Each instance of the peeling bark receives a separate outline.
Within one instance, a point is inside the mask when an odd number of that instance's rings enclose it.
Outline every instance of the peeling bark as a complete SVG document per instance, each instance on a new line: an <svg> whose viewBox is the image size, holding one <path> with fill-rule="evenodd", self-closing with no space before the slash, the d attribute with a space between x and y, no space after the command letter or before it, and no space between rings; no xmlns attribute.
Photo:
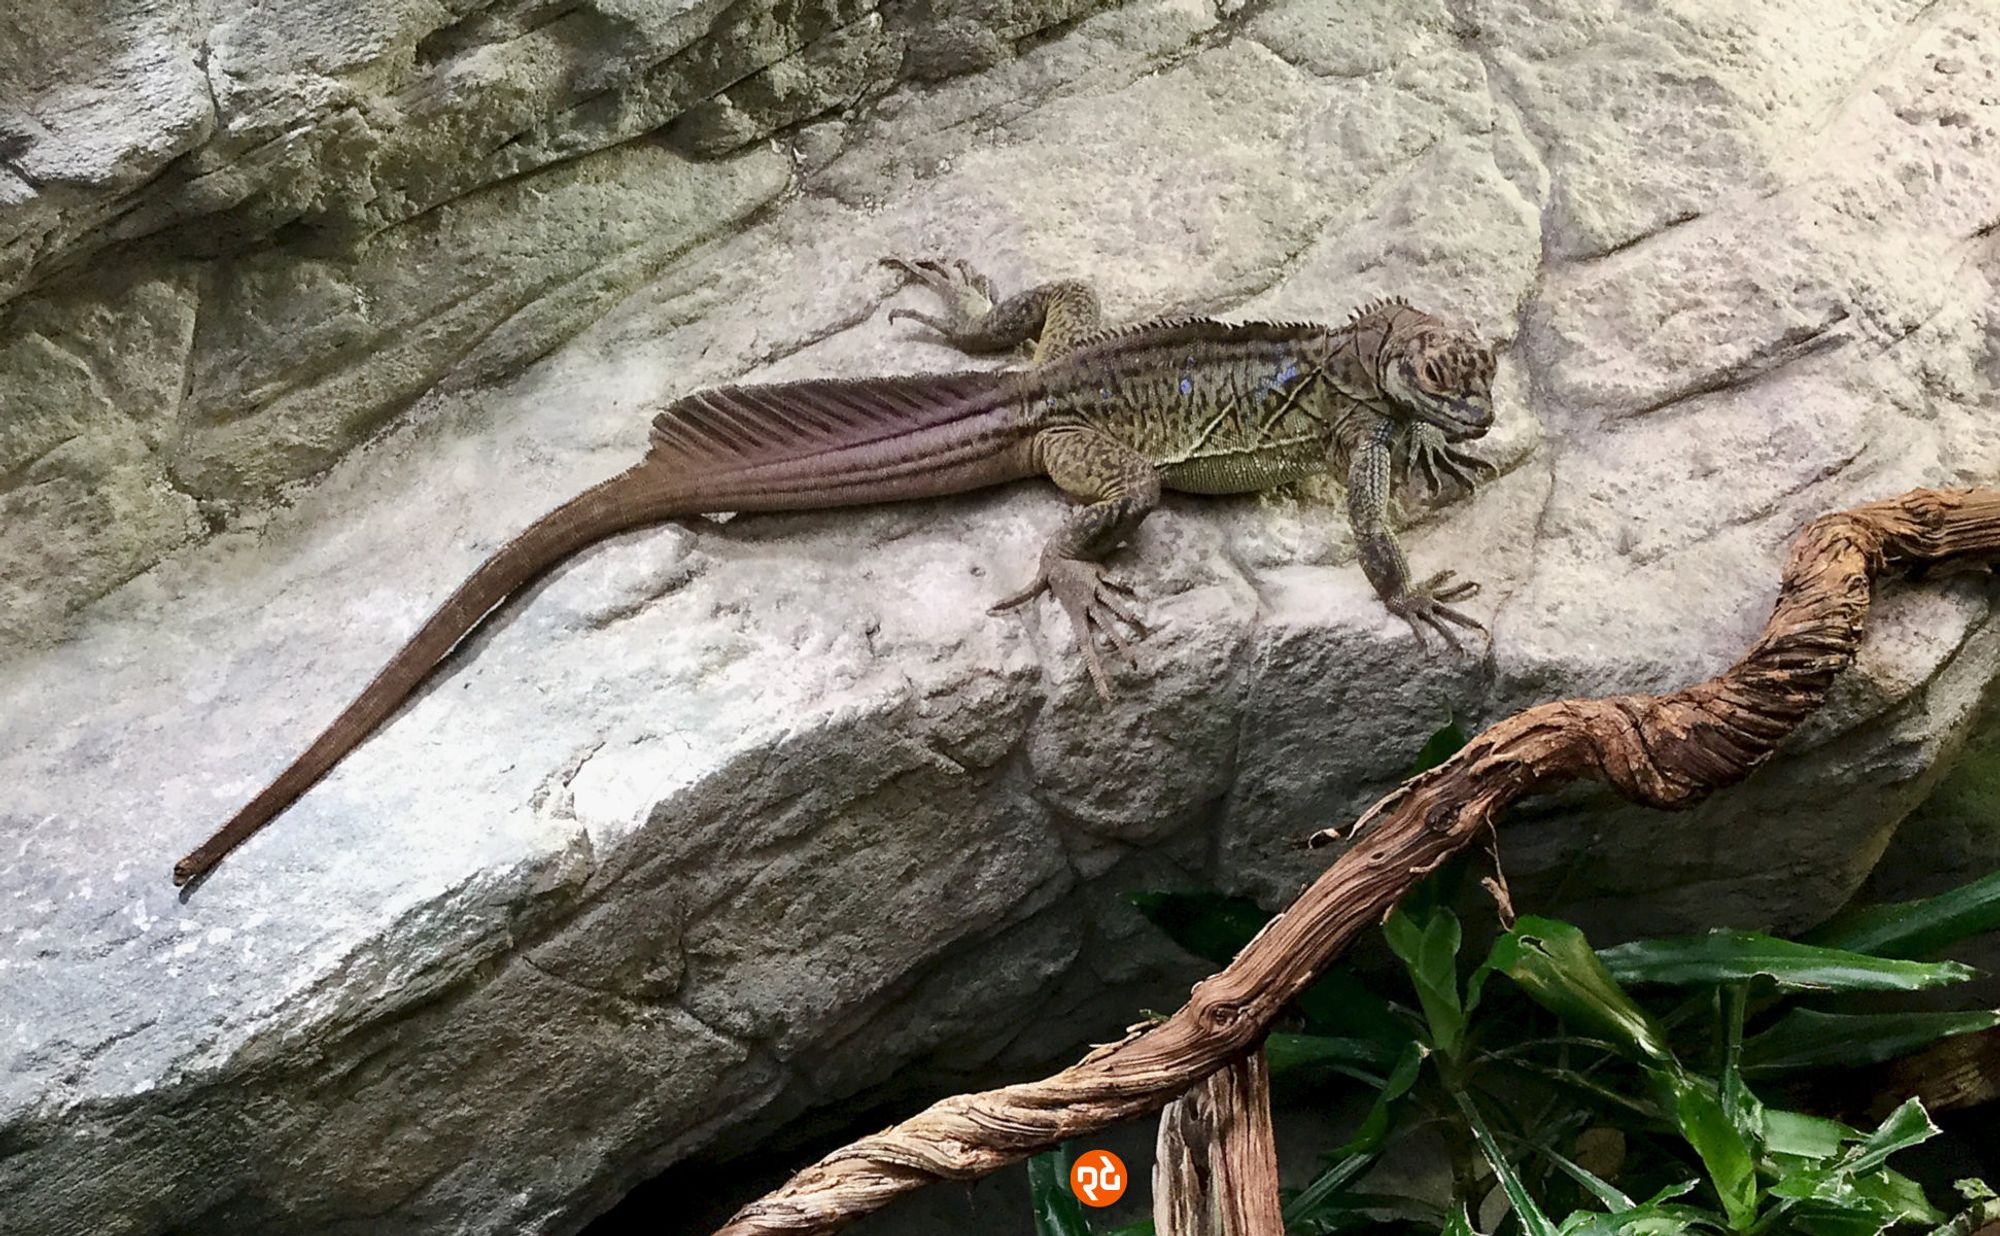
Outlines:
<svg viewBox="0 0 2000 1236"><path fill-rule="evenodd" d="M1277 1158L1271 1119L1268 1063L1261 1047L1215 1073L1162 1110L1153 1181L1155 1236L1284 1236Z"/></svg>
<svg viewBox="0 0 2000 1236"><path fill-rule="evenodd" d="M1860 644L1874 580L1887 575L1994 569L2000 561L2000 489L1954 491L1921 490L1816 519L1795 540L1772 615L1752 649L1722 674L1674 693L1557 701L1526 710L1492 726L1444 764L1404 783L1365 813L1350 835L1367 832L1224 969L1196 985L1187 1004L1165 1020L1091 1052L1075 1065L1041 1080L945 1099L900 1124L834 1152L737 1214L717 1236L829 1233L934 1180L969 1180L1063 1142L1156 1111L1260 1042L1280 1012L1429 871L1486 836L1507 804L1583 778L1603 781L1634 802L1681 810L1748 776L1823 700L1834 677L1851 663Z"/></svg>

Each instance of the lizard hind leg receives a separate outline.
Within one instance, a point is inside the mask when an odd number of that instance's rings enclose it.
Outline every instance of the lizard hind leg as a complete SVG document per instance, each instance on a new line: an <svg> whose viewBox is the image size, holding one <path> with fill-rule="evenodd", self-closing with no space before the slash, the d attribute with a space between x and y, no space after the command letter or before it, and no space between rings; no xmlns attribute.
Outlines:
<svg viewBox="0 0 2000 1236"><path fill-rule="evenodd" d="M931 327L949 344L972 355L1005 352L1032 343L1036 363L1045 363L1072 349L1077 341L1102 329L1102 314L1095 294L1087 284L1071 280L1043 284L996 303L992 282L965 261L883 259L882 263L915 279L940 297L945 310L942 316L904 308L891 310L890 322L911 319Z"/></svg>
<svg viewBox="0 0 2000 1236"><path fill-rule="evenodd" d="M1130 607L1135 598L1129 586L1107 575L1100 559L1128 537L1158 503L1162 484L1157 469L1142 454L1106 435L1078 425L1044 430L1034 441L1035 462L1066 492L1080 501L1044 548L1037 574L1027 587L991 607L996 613L1022 606L1047 591L1067 614L1093 684L1104 701L1114 698L1100 654L1099 642L1132 660L1131 642L1147 635L1147 629Z"/></svg>

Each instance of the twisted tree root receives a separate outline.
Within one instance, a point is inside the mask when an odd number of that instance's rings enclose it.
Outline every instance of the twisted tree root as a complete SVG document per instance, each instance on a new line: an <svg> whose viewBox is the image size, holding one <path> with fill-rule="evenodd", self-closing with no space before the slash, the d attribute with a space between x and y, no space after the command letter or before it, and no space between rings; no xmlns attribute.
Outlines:
<svg viewBox="0 0 2000 1236"><path fill-rule="evenodd" d="M1065 1141L1157 1110L1260 1041L1280 1011L1324 971L1359 932L1381 919L1421 876L1482 837L1506 805L1525 795L1583 778L1601 779L1634 802L1680 810L1747 776L1823 699L1833 677L1851 663L1861 639L1873 580L1887 573L1990 569L2000 562L2000 490L1920 491L1817 518L1795 541L1773 612L1758 642L1734 665L1714 678L1669 695L1566 700L1538 706L1492 725L1446 763L1407 782L1372 807L1354 827L1368 835L1335 862L1224 969L1196 985L1187 1004L1169 1018L1042 1080L946 1099L900 1124L836 1151L737 1213L716 1236L830 1233L933 1180L969 1180Z"/></svg>

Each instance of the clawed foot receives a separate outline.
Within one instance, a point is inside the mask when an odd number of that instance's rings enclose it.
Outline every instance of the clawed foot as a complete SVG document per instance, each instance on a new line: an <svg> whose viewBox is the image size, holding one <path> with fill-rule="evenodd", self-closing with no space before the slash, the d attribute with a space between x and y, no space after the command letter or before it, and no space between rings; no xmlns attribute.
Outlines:
<svg viewBox="0 0 2000 1236"><path fill-rule="evenodd" d="M1114 695L1098 651L1099 637L1112 650L1134 661L1131 642L1146 637L1147 627L1130 611L1129 602L1137 598L1127 585L1106 576L1101 564L1073 559L1063 559L1045 565L1030 586L991 607L989 612L998 613L1021 606L1046 591L1053 595L1069 617L1092 680L1100 696L1109 703ZM1121 624L1132 632L1129 637L1120 628Z"/></svg>
<svg viewBox="0 0 2000 1236"><path fill-rule="evenodd" d="M950 338L971 332L994 306L993 288L990 280L964 261L910 260L888 257L881 259L882 264L914 278L939 295L947 312L943 318L904 308L893 309L888 316L891 323L907 318L927 325Z"/></svg>
<svg viewBox="0 0 2000 1236"><path fill-rule="evenodd" d="M1434 504L1452 497L1471 493L1478 483L1497 474L1497 466L1479 457L1457 449L1446 441L1441 433L1417 435L1411 445L1410 474L1424 490L1426 500Z"/></svg>
<svg viewBox="0 0 2000 1236"><path fill-rule="evenodd" d="M1453 581L1454 573L1446 569L1433 575L1400 596L1386 600L1387 607L1409 624L1420 648L1427 653L1431 650L1424 634L1426 626L1434 631L1455 654L1464 654L1465 648L1451 625L1486 633L1482 624L1452 607L1452 603L1466 600L1478 593L1480 586L1477 582L1468 580Z"/></svg>

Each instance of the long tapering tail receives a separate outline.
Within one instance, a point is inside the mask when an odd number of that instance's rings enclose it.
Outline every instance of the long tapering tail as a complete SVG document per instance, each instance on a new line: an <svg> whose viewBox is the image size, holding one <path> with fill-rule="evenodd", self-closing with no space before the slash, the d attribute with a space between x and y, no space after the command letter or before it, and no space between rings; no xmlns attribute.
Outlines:
<svg viewBox="0 0 2000 1236"><path fill-rule="evenodd" d="M593 543L613 534L688 512L685 500L670 501L674 493L643 463L588 490L538 520L489 558L445 601L345 710L276 778L203 843L175 864L172 878L177 887L199 877L299 797L396 710L465 636L512 594L562 560Z"/></svg>
<svg viewBox="0 0 2000 1236"><path fill-rule="evenodd" d="M299 797L392 714L463 638L511 595L565 558L609 535L677 516L712 511L760 511L830 507L938 496L1011 480L1033 471L1019 447L1029 433L1013 414L1017 374L973 371L852 380L819 380L707 390L677 400L655 418L650 452L643 463L585 492L534 523L479 567L428 620L361 693L278 777L173 869L176 886L199 877Z"/></svg>

